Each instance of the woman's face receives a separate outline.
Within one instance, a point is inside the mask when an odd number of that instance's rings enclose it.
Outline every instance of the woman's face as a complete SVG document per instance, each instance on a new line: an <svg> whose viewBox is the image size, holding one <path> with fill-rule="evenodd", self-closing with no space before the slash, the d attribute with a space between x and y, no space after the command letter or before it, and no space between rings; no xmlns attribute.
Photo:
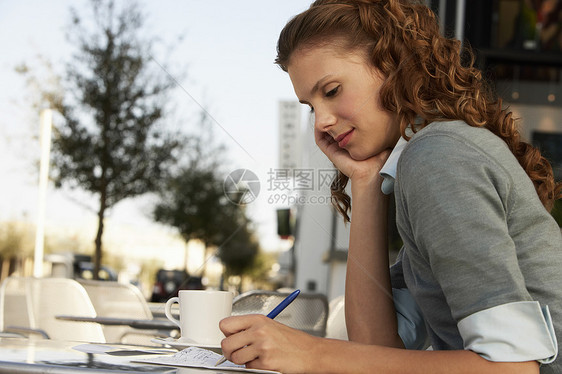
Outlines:
<svg viewBox="0 0 562 374"><path fill-rule="evenodd" d="M360 52L343 51L337 47L329 46L319 46L296 50L292 55L287 69L296 94L300 102L309 105L314 112L315 117L314 124L315 130L331 137L356 160L364 160L373 156L388 148L393 148L400 135L398 126L393 125L394 114L383 109L380 104L379 92L383 79L380 73L368 63Z"/></svg>

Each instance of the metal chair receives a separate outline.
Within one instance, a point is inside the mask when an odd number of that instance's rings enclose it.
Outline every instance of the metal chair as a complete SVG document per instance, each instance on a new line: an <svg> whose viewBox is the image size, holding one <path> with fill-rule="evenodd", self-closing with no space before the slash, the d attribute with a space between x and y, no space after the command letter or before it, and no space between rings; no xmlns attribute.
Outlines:
<svg viewBox="0 0 562 374"><path fill-rule="evenodd" d="M329 307L327 299L324 294L314 293L301 293L292 303L275 318L275 320L293 328L321 337L325 336ZM267 314L285 298L291 293L287 292L256 290L244 293L236 297L233 302L232 315L253 314Z"/></svg>
<svg viewBox="0 0 562 374"><path fill-rule="evenodd" d="M3 281L0 285L0 337L25 337L33 334L34 337L39 336L43 338L48 338L46 332L31 328L29 312L27 306L29 301L26 292L24 283L13 277ZM25 305L25 308L6 307L9 305Z"/></svg>
<svg viewBox="0 0 562 374"><path fill-rule="evenodd" d="M0 285L0 332L5 336L11 336L9 335L16 332L14 331L7 332L7 325L13 326L17 326L20 328L29 329L31 325L30 322L29 310L27 306L29 302L26 291L25 285L26 284L17 278L11 277L5 279ZM17 305L20 307L6 307L9 305Z"/></svg>
<svg viewBox="0 0 562 374"><path fill-rule="evenodd" d="M55 315L70 314L91 317L96 317L94 308L84 288L77 282L70 279L56 278L8 277L2 283L0 287L0 331L27 335L34 338L38 333L45 338L105 343L105 338L100 325L93 323L72 322L56 320Z"/></svg>
<svg viewBox="0 0 562 374"><path fill-rule="evenodd" d="M144 297L138 288L133 285L111 281L79 280L79 282L85 289L91 300L98 317L109 317L133 319L146 320L153 320L153 315ZM150 340L155 337L169 337L169 332L163 332L156 330L138 330L128 326L103 325L102 327L107 342L114 343L122 343L151 345Z"/></svg>

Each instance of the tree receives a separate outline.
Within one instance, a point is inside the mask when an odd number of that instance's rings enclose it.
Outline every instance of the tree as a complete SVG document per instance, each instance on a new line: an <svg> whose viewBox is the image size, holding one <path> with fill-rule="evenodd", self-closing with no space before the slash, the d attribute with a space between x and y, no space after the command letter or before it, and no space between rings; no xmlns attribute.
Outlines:
<svg viewBox="0 0 562 374"><path fill-rule="evenodd" d="M226 280L230 276L236 275L242 277L258 267L256 261L260 252L259 242L255 238L250 222L246 221L240 225L238 229L218 248L218 255L225 268L224 277Z"/></svg>
<svg viewBox="0 0 562 374"><path fill-rule="evenodd" d="M225 214L225 210L229 208L223 194L220 182L214 169L202 169L193 166L180 169L178 174L168 179L166 186L160 193L160 200L154 208L153 215L156 221L176 227L183 239L187 242L193 239L200 239L206 247L219 243L224 238L222 234L223 228L219 223Z"/></svg>
<svg viewBox="0 0 562 374"><path fill-rule="evenodd" d="M155 205L153 211L153 218L157 221L175 227L186 243L194 239L200 240L205 248L205 258L209 258L209 251L218 247L219 256L227 268L231 268L235 274L244 266L240 263L251 264L253 257L257 254L259 247L253 237L249 228L251 223L246 214L243 206L232 203L225 194L223 185L224 181L221 171L221 156L224 152L222 146L215 146L209 117L203 112L201 116L201 124L198 136L190 138L190 143L185 149L185 158L182 165L174 174L167 179L158 193L160 199Z"/></svg>
<svg viewBox="0 0 562 374"><path fill-rule="evenodd" d="M160 199L153 209L153 216L156 221L175 227L186 242L195 239L200 240L205 248L205 258L209 257L209 251L218 247L218 255L227 270L228 274L240 274L253 265L253 259L259 251L259 246L250 229L251 222L246 215L243 207L232 203L224 194L223 187L223 181L218 175L215 168L199 168L195 163L188 167L182 168L176 176L170 178L164 189L159 193Z"/></svg>
<svg viewBox="0 0 562 374"><path fill-rule="evenodd" d="M24 276L22 263L28 258L33 257L33 250L34 238L33 234L34 228L29 225L22 222L13 221L3 222L0 226L0 276L4 278L17 269L19 264L21 271Z"/></svg>
<svg viewBox="0 0 562 374"><path fill-rule="evenodd" d="M223 181L215 167L203 167L195 161L178 170L177 174L169 178L159 193L159 200L153 210L153 216L156 221L175 227L186 242L195 239L200 240L205 248L205 259L209 256L209 252L212 248L221 247L235 238L234 242L240 244L231 250L237 250L245 244L251 245L249 236L245 234L249 221L242 207L234 204L227 199L223 190Z"/></svg>
<svg viewBox="0 0 562 374"><path fill-rule="evenodd" d="M180 138L167 132L160 126L164 117L167 95L173 87L173 81L159 67L151 63L152 40L142 39L141 34L144 19L135 2L118 12L112 0L91 0L92 15L82 17L73 9L70 41L77 47L77 53L70 64L66 66L63 80L64 95L43 95L65 120L55 128L52 152L53 178L57 187L66 185L72 188L78 187L97 195L99 203L97 208L98 228L95 239L94 272L97 276L101 261L104 218L108 209L124 199L134 197L156 189L160 180L166 177L168 169L175 161L176 151L180 145ZM93 29L85 26L83 20L92 20Z"/></svg>

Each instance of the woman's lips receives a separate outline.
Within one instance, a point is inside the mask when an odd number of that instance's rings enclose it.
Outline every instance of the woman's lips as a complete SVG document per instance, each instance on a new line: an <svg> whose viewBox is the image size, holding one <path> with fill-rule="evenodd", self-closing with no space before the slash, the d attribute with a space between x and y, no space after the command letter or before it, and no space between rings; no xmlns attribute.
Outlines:
<svg viewBox="0 0 562 374"><path fill-rule="evenodd" d="M338 145L340 148L344 148L348 143L354 130L353 129L349 131L343 134L342 134L335 139L338 144Z"/></svg>

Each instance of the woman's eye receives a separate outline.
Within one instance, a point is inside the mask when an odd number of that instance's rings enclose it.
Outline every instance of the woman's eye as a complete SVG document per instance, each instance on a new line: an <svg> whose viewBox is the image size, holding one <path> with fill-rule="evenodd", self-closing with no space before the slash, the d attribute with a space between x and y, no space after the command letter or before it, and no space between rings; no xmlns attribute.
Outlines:
<svg viewBox="0 0 562 374"><path fill-rule="evenodd" d="M309 113L313 114L314 112L314 108L311 106L309 106Z"/></svg>
<svg viewBox="0 0 562 374"><path fill-rule="evenodd" d="M340 86L336 86L336 87L332 89L325 94L326 97L330 97L335 95L338 91Z"/></svg>

